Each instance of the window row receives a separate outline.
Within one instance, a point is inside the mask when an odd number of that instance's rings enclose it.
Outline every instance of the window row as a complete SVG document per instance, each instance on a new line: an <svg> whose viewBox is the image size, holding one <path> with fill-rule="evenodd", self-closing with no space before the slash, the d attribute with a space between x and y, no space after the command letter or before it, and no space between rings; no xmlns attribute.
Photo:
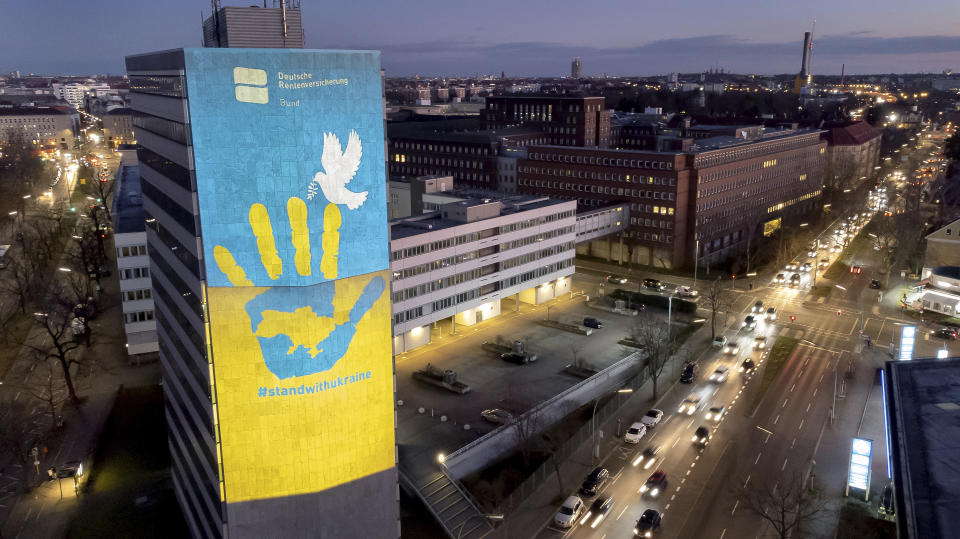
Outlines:
<svg viewBox="0 0 960 539"><path fill-rule="evenodd" d="M126 268L119 270L120 279L123 280L132 279L145 278L149 277L149 268L145 267L138 268Z"/></svg>
<svg viewBox="0 0 960 539"><path fill-rule="evenodd" d="M154 320L154 310L145 311L133 312L125 313L125 319L126 323L134 323L141 322L150 321Z"/></svg>
<svg viewBox="0 0 960 539"><path fill-rule="evenodd" d="M646 169L665 169L669 170L673 168L673 162L669 161L658 161L604 157L599 157L582 155L561 153L545 153L531 152L529 156L529 160L573 163L590 165L611 166Z"/></svg>
<svg viewBox="0 0 960 539"><path fill-rule="evenodd" d="M141 256L145 256L147 253L147 249L146 245L135 245L131 246L117 247L117 257Z"/></svg>
<svg viewBox="0 0 960 539"><path fill-rule="evenodd" d="M140 289L138 290L133 290L123 291L122 294L123 301L134 301L148 299L152 299L152 289Z"/></svg>

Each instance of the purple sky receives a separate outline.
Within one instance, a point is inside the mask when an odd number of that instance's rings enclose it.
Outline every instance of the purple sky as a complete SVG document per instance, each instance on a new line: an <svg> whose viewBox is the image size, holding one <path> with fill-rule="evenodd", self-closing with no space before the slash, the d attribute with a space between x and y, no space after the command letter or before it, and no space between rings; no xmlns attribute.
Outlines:
<svg viewBox="0 0 960 539"><path fill-rule="evenodd" d="M523 76L551 76L569 73L572 56L582 57L584 75L642 75L697 71L716 65L733 72L788 73L799 71L803 32L817 19L812 66L813 74L839 74L842 62L850 73L960 71L960 4L955 0L845 2L836 0L808 0L804 2L687 0L666 3L643 0L489 0L481 2L366 0L301 0L307 46L313 48L381 49L387 76L490 73ZM201 10L208 15L211 7L207 0L131 0L127 2L96 0L8 0L0 4L0 70L60 74L123 73L123 56L146 51L200 45ZM224 0L225 5L262 4L262 0Z"/></svg>

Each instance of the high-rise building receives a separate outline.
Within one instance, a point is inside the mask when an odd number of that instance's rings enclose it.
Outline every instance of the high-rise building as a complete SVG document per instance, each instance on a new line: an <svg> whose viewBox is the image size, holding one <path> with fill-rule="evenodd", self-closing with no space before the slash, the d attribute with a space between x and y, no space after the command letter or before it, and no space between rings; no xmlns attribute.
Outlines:
<svg viewBox="0 0 960 539"><path fill-rule="evenodd" d="M387 222L380 62L377 52L202 48L150 53L126 57L138 149L175 493L194 537L395 537L399 535L389 281L389 235Z"/></svg>
<svg viewBox="0 0 960 539"><path fill-rule="evenodd" d="M571 77L575 79L580 79L582 76L582 65L581 61L579 57L575 57L571 64Z"/></svg>
<svg viewBox="0 0 960 539"><path fill-rule="evenodd" d="M268 48L303 48L304 44L299 0L281 0L278 7L240 6L219 6L219 0L213 0L214 11L203 23L203 46L219 48L253 47Z"/></svg>

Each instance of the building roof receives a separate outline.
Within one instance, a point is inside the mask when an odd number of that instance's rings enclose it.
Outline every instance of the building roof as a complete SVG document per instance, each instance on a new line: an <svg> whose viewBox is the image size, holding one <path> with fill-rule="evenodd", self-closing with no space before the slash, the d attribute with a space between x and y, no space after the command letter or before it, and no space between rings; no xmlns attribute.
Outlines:
<svg viewBox="0 0 960 539"><path fill-rule="evenodd" d="M808 135L817 133L821 130L813 129L789 129L765 128L763 134L758 138L750 138L746 139L732 136L722 136L710 137L696 140L689 151L675 152L667 152L670 153L695 153L706 152L753 144L768 142L772 140L778 140L790 137Z"/></svg>
<svg viewBox="0 0 960 539"><path fill-rule="evenodd" d="M935 239L960 241L960 219L957 219L940 228L935 230L926 236L927 239Z"/></svg>
<svg viewBox="0 0 960 539"><path fill-rule="evenodd" d="M938 276L960 280L960 267L954 266L939 266L932 269L931 273Z"/></svg>
<svg viewBox="0 0 960 539"><path fill-rule="evenodd" d="M822 127L826 130L824 137L830 145L860 145L880 136L880 133L866 121L853 121L849 122L826 124Z"/></svg>
<svg viewBox="0 0 960 539"><path fill-rule="evenodd" d="M39 106L35 107L14 106L0 105L0 116L9 116L54 115L70 115L71 113L67 107Z"/></svg>
<svg viewBox="0 0 960 539"><path fill-rule="evenodd" d="M501 137L542 134L542 131L533 128L520 126L486 130L481 128L479 120L473 118L469 119L443 120L434 121L387 123L388 139L411 139L441 142L489 143L497 143Z"/></svg>
<svg viewBox="0 0 960 539"><path fill-rule="evenodd" d="M960 358L887 362L886 369L889 382L887 401L889 408L890 445L897 488L897 515L900 537L935 539L953 537L960 525L960 492L955 488L960 482Z"/></svg>
<svg viewBox="0 0 960 539"><path fill-rule="evenodd" d="M126 165L119 168L113 204L114 226L116 233L132 233L145 231L145 221L140 182L139 165Z"/></svg>

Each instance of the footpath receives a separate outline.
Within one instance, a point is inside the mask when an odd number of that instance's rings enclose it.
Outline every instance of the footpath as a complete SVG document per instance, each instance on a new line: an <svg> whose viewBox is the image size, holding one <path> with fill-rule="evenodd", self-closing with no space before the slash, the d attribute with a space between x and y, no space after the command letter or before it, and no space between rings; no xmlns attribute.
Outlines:
<svg viewBox="0 0 960 539"><path fill-rule="evenodd" d="M121 385L134 386L160 383L159 363L152 363L137 367L128 366L124 345L123 316L117 277L104 279L100 302L102 310L90 323L92 337L90 346L82 346L73 353L89 362L93 366L74 370L74 380L83 403L77 406L67 403L62 406L63 426L37 444L39 464L34 469L27 491L14 498L8 498L0 508L0 516L3 520L0 537L25 539L59 537L65 536L80 504L79 496L83 496L83 485L89 477L89 469L99 437ZM2 391L15 394L15 399L32 399L19 388L31 374L36 363L30 356L31 351L24 347L3 380ZM50 480L46 471L52 467L60 468L77 461L83 464L83 474L75 491L73 478ZM50 420L40 417L40 424Z"/></svg>

